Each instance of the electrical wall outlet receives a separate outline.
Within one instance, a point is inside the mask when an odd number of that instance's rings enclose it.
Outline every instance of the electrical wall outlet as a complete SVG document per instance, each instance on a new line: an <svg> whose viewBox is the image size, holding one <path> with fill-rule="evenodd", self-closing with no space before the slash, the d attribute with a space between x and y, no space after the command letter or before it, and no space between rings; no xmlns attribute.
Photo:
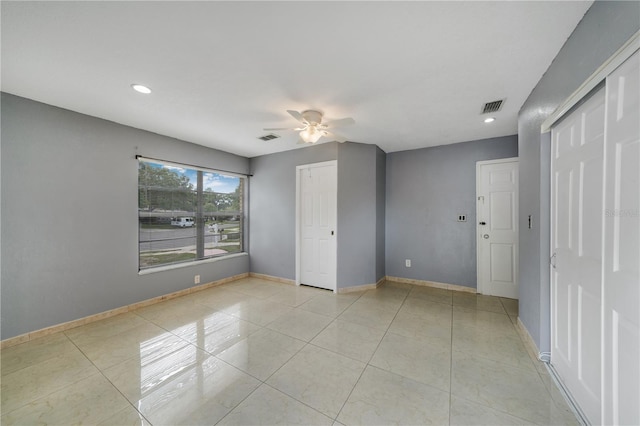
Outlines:
<svg viewBox="0 0 640 426"><path fill-rule="evenodd" d="M457 221L460 222L466 222L467 218L466 220L466 216L465 214L461 214L459 215L458 216Z"/></svg>
<svg viewBox="0 0 640 426"><path fill-rule="evenodd" d="M411 267L411 261L410 259L406 259L405 262L405 266L407 267Z"/></svg>
<svg viewBox="0 0 640 426"><path fill-rule="evenodd" d="M194 284L199 284L200 282L200 275L195 275L194 278Z"/></svg>

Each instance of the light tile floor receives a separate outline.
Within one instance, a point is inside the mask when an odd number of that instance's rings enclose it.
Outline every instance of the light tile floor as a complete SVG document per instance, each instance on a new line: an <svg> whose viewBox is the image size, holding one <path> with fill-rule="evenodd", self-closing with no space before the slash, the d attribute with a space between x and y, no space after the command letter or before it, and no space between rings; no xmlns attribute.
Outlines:
<svg viewBox="0 0 640 426"><path fill-rule="evenodd" d="M1 424L191 425L310 424L340 425L433 424L441 425L578 424L540 362L534 361L516 331L517 301L389 282L375 290L341 295L306 287L295 287L253 278L248 278L4 349L1 353Z"/></svg>

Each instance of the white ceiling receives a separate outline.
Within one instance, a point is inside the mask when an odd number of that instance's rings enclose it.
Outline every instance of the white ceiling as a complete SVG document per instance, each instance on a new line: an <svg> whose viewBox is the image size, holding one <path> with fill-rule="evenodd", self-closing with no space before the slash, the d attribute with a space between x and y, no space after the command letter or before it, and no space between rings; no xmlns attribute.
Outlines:
<svg viewBox="0 0 640 426"><path fill-rule="evenodd" d="M284 137L266 143L257 139L266 127L287 127L296 123L285 110L319 109L328 120L351 116L357 123L339 132L351 141L374 144L389 152L516 134L517 112L592 2L200 2L1 2L2 91L248 157L297 148L295 132L276 132ZM484 102L507 99L494 124L484 124L480 112ZM132 83L142 83L154 89L151 95L141 95L129 88Z"/></svg>

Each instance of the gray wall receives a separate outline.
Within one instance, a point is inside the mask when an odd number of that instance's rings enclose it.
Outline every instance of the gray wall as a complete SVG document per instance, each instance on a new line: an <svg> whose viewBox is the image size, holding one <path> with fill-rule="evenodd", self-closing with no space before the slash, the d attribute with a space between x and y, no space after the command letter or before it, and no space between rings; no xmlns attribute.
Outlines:
<svg viewBox="0 0 640 426"><path fill-rule="evenodd" d="M549 193L550 177L549 135L540 135L540 127L543 121L605 61L640 28L640 2L606 2L596 1L588 11L558 54L521 109L518 121L518 139L520 158L520 305L519 316L541 351L549 351L549 272L548 268L549 248ZM532 215L534 227L530 230L525 227L528 215Z"/></svg>
<svg viewBox="0 0 640 426"><path fill-rule="evenodd" d="M376 228L379 223L379 216L385 213L378 202L380 195L380 183L378 175L385 154L375 146L355 143L329 143L252 158L250 162L253 175L250 186L250 268L252 272L291 279L295 279L295 168L299 165L338 159L337 242L338 249L337 278L338 288L374 283L385 274L379 275L380 256L385 253L378 245L379 241L385 241L376 234Z"/></svg>
<svg viewBox="0 0 640 426"><path fill-rule="evenodd" d="M518 143L516 135L387 154L386 187L386 274L390 276L433 281L476 288L476 226L475 177L477 161L514 157L518 156ZM456 222L459 214L467 214L467 222ZM405 267L405 259L411 259L413 265L409 268Z"/></svg>
<svg viewBox="0 0 640 426"><path fill-rule="evenodd" d="M385 245L386 207L386 153L378 148L376 151L376 209L377 213L376 224L376 245L377 249L376 254L376 280L382 279L386 274L386 249Z"/></svg>
<svg viewBox="0 0 640 426"><path fill-rule="evenodd" d="M377 240L376 231L378 211L377 206L377 152L378 148L374 145L369 145L354 143L339 144L338 151L338 266L337 270L338 288L376 283Z"/></svg>
<svg viewBox="0 0 640 426"><path fill-rule="evenodd" d="M295 210L296 166L338 159L338 143L328 143L272 154L256 157L250 159L251 171L253 175L250 179L250 203L249 216L250 238L249 243L251 272L295 280Z"/></svg>
<svg viewBox="0 0 640 426"><path fill-rule="evenodd" d="M2 339L79 318L193 286L193 275L200 274L203 283L242 273L248 272L248 256L138 276L137 167L136 154L244 173L248 173L248 159L39 103L4 93L1 97L2 126L1 189L2 216L1 256L3 260L1 275L1 291Z"/></svg>

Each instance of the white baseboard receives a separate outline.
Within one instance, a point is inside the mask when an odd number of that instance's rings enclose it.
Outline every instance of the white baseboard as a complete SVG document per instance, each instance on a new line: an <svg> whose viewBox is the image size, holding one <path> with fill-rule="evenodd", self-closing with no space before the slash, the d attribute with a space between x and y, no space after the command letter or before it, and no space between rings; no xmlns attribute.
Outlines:
<svg viewBox="0 0 640 426"><path fill-rule="evenodd" d="M373 290L381 286L385 281L385 276L378 281L378 282L370 284L338 288L337 293L342 294L369 290Z"/></svg>
<svg viewBox="0 0 640 426"><path fill-rule="evenodd" d="M295 285L295 280L278 277L269 275L251 272L250 271L249 276L250 277L257 278L280 283L291 285Z"/></svg>
<svg viewBox="0 0 640 426"><path fill-rule="evenodd" d="M385 276L376 283L347 287L338 288L336 293L340 294L363 291L375 289L382 285L385 281ZM295 285L295 280L288 279L269 275L251 272L248 276L253 277L285 284Z"/></svg>
<svg viewBox="0 0 640 426"><path fill-rule="evenodd" d="M541 362L538 357L540 351L532 337L518 316L516 324L516 329L530 356L533 360L537 362Z"/></svg>
<svg viewBox="0 0 640 426"><path fill-rule="evenodd" d="M463 292L472 293L477 293L477 290L474 288L453 284L443 283L431 281L421 280L390 276L386 276L386 280L391 281L410 284L429 287Z"/></svg>

